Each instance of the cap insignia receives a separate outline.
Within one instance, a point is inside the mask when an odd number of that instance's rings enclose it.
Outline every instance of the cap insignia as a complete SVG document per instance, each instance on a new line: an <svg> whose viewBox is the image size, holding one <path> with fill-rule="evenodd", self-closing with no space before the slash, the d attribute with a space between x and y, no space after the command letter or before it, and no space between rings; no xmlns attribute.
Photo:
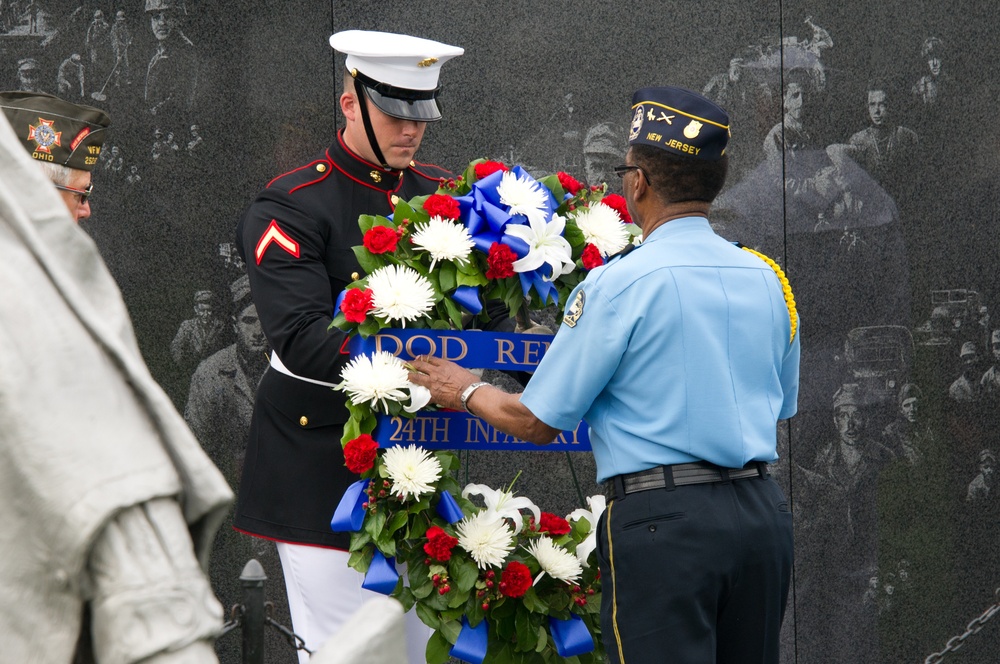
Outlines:
<svg viewBox="0 0 1000 664"><path fill-rule="evenodd" d="M585 294L583 290L579 290L577 294L562 322L569 327L574 328L583 313L585 300Z"/></svg>
<svg viewBox="0 0 1000 664"><path fill-rule="evenodd" d="M424 59L417 63L417 67L428 67L438 62L438 58L434 57L431 57Z"/></svg>
<svg viewBox="0 0 1000 664"><path fill-rule="evenodd" d="M684 128L683 132L684 136L690 139L696 138L699 134L704 124L695 120L693 120Z"/></svg>
<svg viewBox="0 0 1000 664"><path fill-rule="evenodd" d="M369 174L371 179L377 183L381 183L382 179L381 173L375 170L371 170Z"/></svg>
<svg viewBox="0 0 1000 664"><path fill-rule="evenodd" d="M643 107L640 104L636 109L631 125L630 130L629 141L634 140L639 134L643 123L644 111Z"/></svg>
<svg viewBox="0 0 1000 664"><path fill-rule="evenodd" d="M35 142L37 151L51 154L51 146L61 146L61 132L55 131L53 120L46 120L40 117L39 124L35 126L29 125L29 132L28 139Z"/></svg>

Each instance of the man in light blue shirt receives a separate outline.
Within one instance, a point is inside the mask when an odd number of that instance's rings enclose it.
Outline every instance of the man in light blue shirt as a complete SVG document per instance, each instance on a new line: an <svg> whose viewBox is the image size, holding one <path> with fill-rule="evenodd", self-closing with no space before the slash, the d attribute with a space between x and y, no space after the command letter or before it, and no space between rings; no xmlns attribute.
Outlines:
<svg viewBox="0 0 1000 664"><path fill-rule="evenodd" d="M436 358L417 359L412 380L431 389L433 401L447 407L465 408L505 432L542 445L583 419L588 423L600 481L605 481L610 502L598 525L598 554L602 576L602 637L612 663L664 662L696 663L777 662L779 633L787 597L792 559L792 521L785 497L766 469L776 458L776 424L796 412L799 360L798 318L788 282L774 261L717 237L707 221L710 205L724 184L727 168L728 117L724 110L696 93L667 86L636 91L626 164L617 168L631 216L643 230L644 242L592 271L571 296L559 332L522 395L510 395L478 381L473 374Z"/></svg>

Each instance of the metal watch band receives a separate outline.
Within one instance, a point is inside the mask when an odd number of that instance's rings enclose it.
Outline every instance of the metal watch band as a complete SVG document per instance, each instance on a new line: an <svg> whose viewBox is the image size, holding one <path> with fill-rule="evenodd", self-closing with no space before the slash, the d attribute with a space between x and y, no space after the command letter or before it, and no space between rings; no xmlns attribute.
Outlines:
<svg viewBox="0 0 1000 664"><path fill-rule="evenodd" d="M462 407L466 412L470 412L467 405L467 402L473 393L479 388L491 384L484 381L479 382L475 382L469 385L462 393L460 398Z"/></svg>

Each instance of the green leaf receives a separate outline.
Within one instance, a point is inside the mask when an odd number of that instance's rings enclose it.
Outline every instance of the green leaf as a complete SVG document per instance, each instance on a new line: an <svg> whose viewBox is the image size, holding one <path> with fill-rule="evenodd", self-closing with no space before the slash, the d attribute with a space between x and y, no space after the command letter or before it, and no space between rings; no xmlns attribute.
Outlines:
<svg viewBox="0 0 1000 664"><path fill-rule="evenodd" d="M360 215L358 224L362 234L366 233L374 226L377 217L374 215Z"/></svg>
<svg viewBox="0 0 1000 664"><path fill-rule="evenodd" d="M362 573L363 574L367 572L374 553L374 547L368 547L363 550L352 553L349 558L348 562L348 566Z"/></svg>
<svg viewBox="0 0 1000 664"><path fill-rule="evenodd" d="M449 563L449 574L453 582L453 586L464 592L470 591L474 586L479 577L479 571L477 565L471 560L463 557L453 556Z"/></svg>
<svg viewBox="0 0 1000 664"><path fill-rule="evenodd" d="M356 533L352 533L350 543L349 551L352 552L359 551L371 542L371 538L369 534L364 532L360 532Z"/></svg>
<svg viewBox="0 0 1000 664"><path fill-rule="evenodd" d="M450 658L450 650L453 644L449 643L439 631L435 631L428 641L425 652L427 664L446 664Z"/></svg>
<svg viewBox="0 0 1000 664"><path fill-rule="evenodd" d="M404 585L400 591L394 596L402 603L404 612L408 612L413 607L416 602L416 600L410 588L409 588Z"/></svg>
<svg viewBox="0 0 1000 664"><path fill-rule="evenodd" d="M441 623L438 612L431 609L423 602L418 602L416 605L416 612L419 619L426 625L431 628L436 630L440 628Z"/></svg>
<svg viewBox="0 0 1000 664"><path fill-rule="evenodd" d="M369 512L364 521L363 530L371 536L373 540L378 541L382 535L382 531L385 525L387 516L385 510L383 509L373 513Z"/></svg>
<svg viewBox="0 0 1000 664"><path fill-rule="evenodd" d="M457 286L462 286L479 287L487 285L489 281L483 274L478 272L471 274L460 271L457 274Z"/></svg>
<svg viewBox="0 0 1000 664"><path fill-rule="evenodd" d="M454 643L457 640L462 628L461 621L449 621L441 623L440 631L443 635L450 643Z"/></svg>
<svg viewBox="0 0 1000 664"><path fill-rule="evenodd" d="M458 305L454 301L449 298L445 298L443 302L447 311L452 324L453 324L456 329L462 329L462 312Z"/></svg>
<svg viewBox="0 0 1000 664"><path fill-rule="evenodd" d="M385 265L385 261L381 257L371 253L362 245L357 245L352 248L359 265L366 274L370 274Z"/></svg>
<svg viewBox="0 0 1000 664"><path fill-rule="evenodd" d="M361 336L366 338L376 334L383 328L375 317L368 315L358 328L358 332Z"/></svg>
<svg viewBox="0 0 1000 664"><path fill-rule="evenodd" d="M545 625L539 625L537 629L537 643L535 648L535 652L540 653L548 646L548 632L544 626Z"/></svg>
<svg viewBox="0 0 1000 664"><path fill-rule="evenodd" d="M522 599L524 607L529 611L543 614L547 614L549 610L549 605L539 597L534 587L530 587Z"/></svg>
<svg viewBox="0 0 1000 664"><path fill-rule="evenodd" d="M437 274L439 287L442 293L446 293L451 291L456 288L457 284L456 278L457 270L454 264L448 260L437 265L436 274Z"/></svg>
<svg viewBox="0 0 1000 664"><path fill-rule="evenodd" d="M386 527L385 532L390 535L393 534L407 524L408 514L406 511L400 511L393 514Z"/></svg>

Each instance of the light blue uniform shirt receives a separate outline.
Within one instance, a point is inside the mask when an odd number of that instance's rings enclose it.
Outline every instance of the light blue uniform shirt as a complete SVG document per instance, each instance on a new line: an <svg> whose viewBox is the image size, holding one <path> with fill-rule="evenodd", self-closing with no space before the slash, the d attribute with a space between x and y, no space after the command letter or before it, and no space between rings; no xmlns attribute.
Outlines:
<svg viewBox="0 0 1000 664"><path fill-rule="evenodd" d="M737 469L752 461L776 460L776 421L795 415L799 376L799 339L790 342L790 320L780 281L770 266L715 234L705 217L686 217L663 224L630 253L592 271L567 300L567 314L582 292L583 310L573 327L564 322L519 400L538 418L553 428L573 429L582 418L588 423L599 481L663 464L703 461Z"/></svg>

